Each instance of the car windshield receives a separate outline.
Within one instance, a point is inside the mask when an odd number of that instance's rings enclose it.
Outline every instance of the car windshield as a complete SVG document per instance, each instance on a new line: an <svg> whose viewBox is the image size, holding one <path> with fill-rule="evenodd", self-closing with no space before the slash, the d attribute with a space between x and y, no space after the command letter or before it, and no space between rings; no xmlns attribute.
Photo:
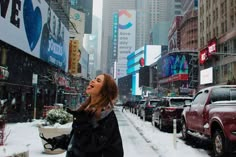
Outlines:
<svg viewBox="0 0 236 157"><path fill-rule="evenodd" d="M171 99L170 102L170 106L182 106L191 102L191 100L189 99Z"/></svg>

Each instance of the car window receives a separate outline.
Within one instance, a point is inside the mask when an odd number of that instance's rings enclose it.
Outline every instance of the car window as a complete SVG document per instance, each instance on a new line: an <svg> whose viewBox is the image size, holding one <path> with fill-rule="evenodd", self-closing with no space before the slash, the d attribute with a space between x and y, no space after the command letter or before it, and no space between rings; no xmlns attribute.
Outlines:
<svg viewBox="0 0 236 157"><path fill-rule="evenodd" d="M142 106L146 105L145 104L145 101L140 101L139 105Z"/></svg>
<svg viewBox="0 0 236 157"><path fill-rule="evenodd" d="M170 102L170 106L184 106L186 104L191 102L191 100L187 99L171 99Z"/></svg>
<svg viewBox="0 0 236 157"><path fill-rule="evenodd" d="M192 105L196 105L200 104L201 105L205 105L206 100L208 95L208 93L204 92L199 92L195 97L192 103Z"/></svg>
<svg viewBox="0 0 236 157"><path fill-rule="evenodd" d="M236 89L230 89L230 99L232 100L236 100Z"/></svg>
<svg viewBox="0 0 236 157"><path fill-rule="evenodd" d="M212 102L219 101L223 101L236 100L236 88L216 88L212 90L211 99Z"/></svg>

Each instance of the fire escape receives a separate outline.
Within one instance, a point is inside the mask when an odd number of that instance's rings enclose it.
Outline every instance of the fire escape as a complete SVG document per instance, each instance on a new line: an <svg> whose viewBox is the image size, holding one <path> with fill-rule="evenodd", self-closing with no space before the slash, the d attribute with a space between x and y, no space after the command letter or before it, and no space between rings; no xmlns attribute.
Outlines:
<svg viewBox="0 0 236 157"><path fill-rule="evenodd" d="M198 85L198 68L199 70L198 65L198 54L196 53L190 53L189 56L190 54L189 67L189 88L196 89Z"/></svg>

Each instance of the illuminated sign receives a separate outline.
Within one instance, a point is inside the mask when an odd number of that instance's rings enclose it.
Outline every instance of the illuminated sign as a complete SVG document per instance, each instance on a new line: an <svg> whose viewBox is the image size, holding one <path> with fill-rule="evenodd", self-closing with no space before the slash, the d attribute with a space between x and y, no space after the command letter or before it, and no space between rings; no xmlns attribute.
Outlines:
<svg viewBox="0 0 236 157"><path fill-rule="evenodd" d="M141 67L142 65L142 68L145 64L144 58L140 58L139 63Z"/></svg>
<svg viewBox="0 0 236 157"><path fill-rule="evenodd" d="M211 54L216 52L217 51L216 46L216 39L211 39L213 40L209 41L208 46L208 56L211 56Z"/></svg>
<svg viewBox="0 0 236 157"><path fill-rule="evenodd" d="M208 58L208 48L206 48L200 51L200 55L199 58L200 64L204 64L205 62Z"/></svg>

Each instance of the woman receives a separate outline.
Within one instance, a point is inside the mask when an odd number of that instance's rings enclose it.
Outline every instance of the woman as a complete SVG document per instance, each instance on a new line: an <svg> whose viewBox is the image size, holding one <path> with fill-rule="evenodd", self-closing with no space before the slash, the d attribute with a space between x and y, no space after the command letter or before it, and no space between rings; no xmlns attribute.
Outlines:
<svg viewBox="0 0 236 157"><path fill-rule="evenodd" d="M66 157L123 157L123 150L122 141L118 125L117 119L113 110L113 103L116 98L118 94L118 90L117 86L115 82L111 76L106 74L101 74L103 75L98 75L95 79L90 82L85 92L90 96L76 111L68 110L69 113L73 114L74 118L70 135L66 135L58 136L53 138L45 139L47 143L51 145L53 150L57 148L61 148L67 150Z"/></svg>

